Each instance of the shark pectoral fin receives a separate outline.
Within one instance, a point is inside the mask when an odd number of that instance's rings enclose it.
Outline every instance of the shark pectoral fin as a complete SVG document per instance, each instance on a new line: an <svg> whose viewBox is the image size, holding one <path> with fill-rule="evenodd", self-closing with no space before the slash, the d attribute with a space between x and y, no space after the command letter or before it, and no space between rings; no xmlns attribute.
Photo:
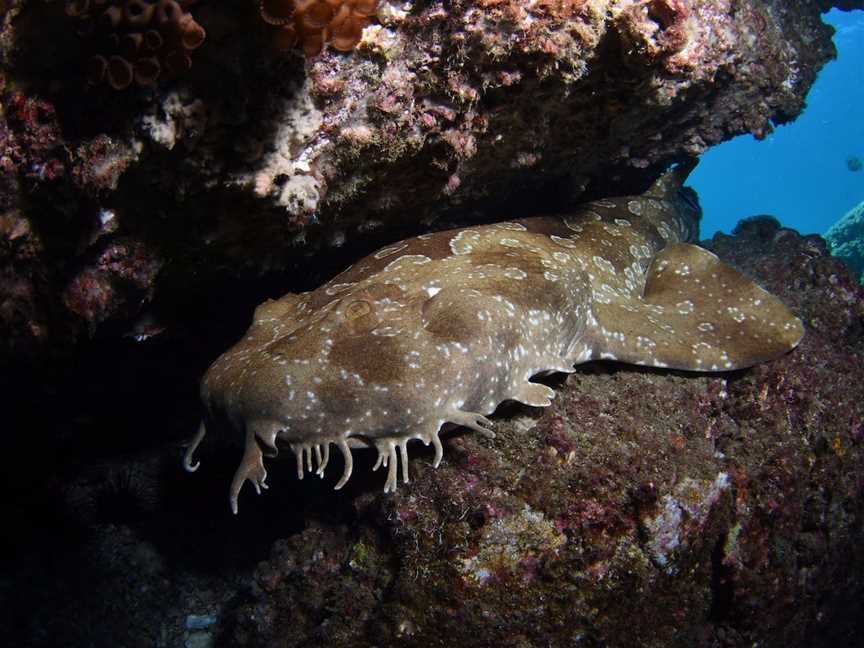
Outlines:
<svg viewBox="0 0 864 648"><path fill-rule="evenodd" d="M488 438L494 438L495 434L493 430L494 423L481 414L473 412L468 412L456 409L449 412L446 416L446 420L457 425L466 427L475 431Z"/></svg>
<svg viewBox="0 0 864 648"><path fill-rule="evenodd" d="M746 367L776 358L794 348L803 336L803 325L780 300L705 249L690 244L673 244L661 251L651 262L642 298L622 294L606 303L594 303L594 310L597 326L590 334L594 358L608 358L636 364L700 371L724 371Z"/></svg>
<svg viewBox="0 0 864 648"><path fill-rule="evenodd" d="M551 405L552 401L556 394L554 390L547 386L542 384L530 382L527 382L518 387L517 393L511 397L515 400L530 406L539 407L545 407Z"/></svg>

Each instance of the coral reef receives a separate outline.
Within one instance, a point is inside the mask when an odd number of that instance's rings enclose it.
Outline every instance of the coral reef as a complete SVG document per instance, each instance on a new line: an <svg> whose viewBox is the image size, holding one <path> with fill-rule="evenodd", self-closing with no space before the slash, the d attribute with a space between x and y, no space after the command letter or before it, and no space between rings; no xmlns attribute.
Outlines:
<svg viewBox="0 0 864 648"><path fill-rule="evenodd" d="M96 335L127 331L143 310L190 287L212 289L225 277L298 277L333 272L364 250L435 227L567 209L579 198L640 193L668 163L746 131L761 137L799 113L816 73L835 53L815 0L756 0L525 2L514 0L399 2L301 3L269 0L262 5L272 21L302 22L307 51L328 39L332 45L311 58L272 50L258 6L251 2L176 4L169 34L131 25L124 16L140 9L141 18L171 6L171 1L17 2L6 14L0 40L4 112L1 160L19 230L33 232L24 264L20 244L0 259L13 308L0 309L7 353L70 349ZM148 266L132 273L154 283L101 307L70 310L66 284L113 243L132 251L127 262ZM142 92L112 92L108 84L82 87L80 70L87 60L116 87L152 79L159 61L159 81ZM77 38L63 9L83 15L108 42ZM198 44L206 31L206 45L194 51L195 67L173 79L166 71L188 67L188 48ZM158 32L163 44L157 55L143 54ZM106 211L115 214L111 232L101 222Z"/></svg>
<svg viewBox="0 0 864 648"><path fill-rule="evenodd" d="M842 259L850 266L864 284L864 201L848 212L827 230L824 237L828 244L833 255Z"/></svg>

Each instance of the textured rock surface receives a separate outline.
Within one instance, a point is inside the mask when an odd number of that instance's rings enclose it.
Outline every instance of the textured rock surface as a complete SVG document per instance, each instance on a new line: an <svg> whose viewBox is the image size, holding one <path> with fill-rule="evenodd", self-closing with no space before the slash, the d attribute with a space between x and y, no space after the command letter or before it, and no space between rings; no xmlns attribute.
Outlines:
<svg viewBox="0 0 864 648"><path fill-rule="evenodd" d="M860 278L864 283L864 201L845 214L842 218L832 225L825 234L825 238L833 255L844 260Z"/></svg>
<svg viewBox="0 0 864 648"><path fill-rule="evenodd" d="M833 54L830 32L818 15L829 4L812 0L671 0L477 1L383 3L356 50L347 56L330 50L306 62L297 54L275 53L253 2L196 3L195 18L208 33L187 76L148 89L119 93L85 84L88 54L61 2L21 1L5 3L0 48L3 75L0 144L3 195L0 258L0 322L5 353L63 350L92 335L117 336L148 308L175 311L190 291L210 291L209 299L226 299L224 277L316 269L322 257L341 253L347 244L366 248L426 228L437 218L478 219L478 214L559 209L586 187L593 195L638 193L664 163L746 131L761 136L798 114L817 71Z"/></svg>
<svg viewBox="0 0 864 648"><path fill-rule="evenodd" d="M381 473L369 473L374 452L355 458L356 475L342 492L330 491L340 469L323 480L296 481L293 459L287 454L271 465L268 496L249 501L238 518L226 513L223 484L233 470L237 452L211 451L204 469L189 477L178 468L180 451L160 442L154 428L193 430L195 355L187 340L164 338L107 353L111 374L103 377L99 363L77 369L77 383L39 403L26 421L39 437L63 428L66 443L40 457L45 476L37 486L5 488L15 535L5 538L0 593L7 595L0 631L27 646L86 645L369 646L746 646L851 646L862 631L864 476L864 291L817 236L802 237L765 216L741 223L733 236L718 235L709 245L784 299L806 321L807 334L798 350L775 362L732 374L692 375L594 363L555 383L559 396L549 409L506 408L496 416L498 436L492 441L470 434L448 438L442 466L432 470L428 456L412 453L412 481L393 495L381 494ZM151 376L172 366L194 366L160 382ZM35 398L29 389L12 402ZM79 447L85 432L94 448Z"/></svg>

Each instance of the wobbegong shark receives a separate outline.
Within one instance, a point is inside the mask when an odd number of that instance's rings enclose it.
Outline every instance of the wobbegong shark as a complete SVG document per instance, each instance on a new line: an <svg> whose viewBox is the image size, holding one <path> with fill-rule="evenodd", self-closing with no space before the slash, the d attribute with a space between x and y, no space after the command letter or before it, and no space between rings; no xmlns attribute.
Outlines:
<svg viewBox="0 0 864 648"><path fill-rule="evenodd" d="M511 400L538 407L549 406L556 391L531 379L549 372L573 372L575 366L595 359L703 373L735 370L775 359L797 346L804 333L802 324L781 301L706 249L695 245L701 213L695 192L683 185L695 161L668 170L645 194L592 201L563 216L529 218L420 235L377 250L315 290L267 301L258 307L246 335L212 364L201 383L204 418L183 459L186 470L195 472L194 453L210 427L228 428L245 437L245 450L229 489L230 508L237 513L239 492L248 480L259 494L266 485L265 456L276 456L280 443L293 449L299 479L307 472L324 476L332 445L340 450L344 468L335 488L340 489L352 475L352 448L371 447L379 452L374 469L386 467L385 493L409 480L408 445L413 439L434 447L436 468L444 455L439 433L449 423L493 437L490 415L502 401Z"/></svg>

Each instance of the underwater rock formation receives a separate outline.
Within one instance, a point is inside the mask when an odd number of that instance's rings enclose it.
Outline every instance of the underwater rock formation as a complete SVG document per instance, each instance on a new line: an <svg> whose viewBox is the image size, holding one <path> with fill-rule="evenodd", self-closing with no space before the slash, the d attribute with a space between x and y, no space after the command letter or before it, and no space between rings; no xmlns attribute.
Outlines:
<svg viewBox="0 0 864 648"><path fill-rule="evenodd" d="M830 30L819 17L826 4L810 0L700 0L696 2L615 0L555 3L496 0L416 3L383 1L368 25L372 3L349 3L354 21L331 47L308 57L272 48L271 35L254 3L194 3L195 64L179 78L120 93L84 82L90 53L76 34L63 2L13 2L2 17L0 60L5 79L0 143L6 217L14 238L4 234L0 265L0 324L7 330L2 351L18 355L71 347L93 335L121 335L147 307L169 309L185 290L216 290L226 277L330 272L320 264L338 256L342 264L358 251L428 229L433 221L476 222L480 213L499 218L567 208L586 188L591 197L639 193L671 161L746 131L761 137L798 114L819 68L834 55ZM362 24L362 37L349 54L338 51L353 43ZM25 116L19 106L40 106Z"/></svg>
<svg viewBox="0 0 864 648"><path fill-rule="evenodd" d="M851 267L858 277L864 284L864 201L848 212L827 230L824 237L830 248L831 254L844 260Z"/></svg>

